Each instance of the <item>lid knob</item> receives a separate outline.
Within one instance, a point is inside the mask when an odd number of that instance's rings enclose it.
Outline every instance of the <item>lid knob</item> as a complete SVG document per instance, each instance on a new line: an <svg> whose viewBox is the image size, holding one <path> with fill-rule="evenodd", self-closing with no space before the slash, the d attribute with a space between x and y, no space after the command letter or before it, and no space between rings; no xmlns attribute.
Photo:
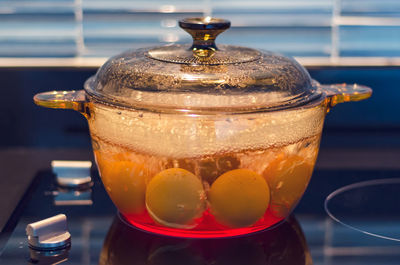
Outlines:
<svg viewBox="0 0 400 265"><path fill-rule="evenodd" d="M230 27L230 21L223 19L206 17L196 18L189 18L183 19L179 21L179 26L191 35L193 39L193 43L190 49L193 51L194 56L201 60L206 60L211 57L214 53L218 49L215 43L215 40L218 35Z"/></svg>

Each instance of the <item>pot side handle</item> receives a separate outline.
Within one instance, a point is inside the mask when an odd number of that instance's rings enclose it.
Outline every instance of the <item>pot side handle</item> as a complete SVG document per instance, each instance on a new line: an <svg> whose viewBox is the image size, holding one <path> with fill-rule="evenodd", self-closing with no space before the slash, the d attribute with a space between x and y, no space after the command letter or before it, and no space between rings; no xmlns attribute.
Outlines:
<svg viewBox="0 0 400 265"><path fill-rule="evenodd" d="M366 86L355 84L348 84L345 83L341 84L336 84L324 85L318 84L319 88L326 94L329 106L332 107L340 103L352 101L358 101L363 100L369 98L372 94L372 89Z"/></svg>
<svg viewBox="0 0 400 265"><path fill-rule="evenodd" d="M47 92L39 93L34 96L34 101L36 105L49 108L62 109L71 109L82 113L86 118L89 113L87 106L89 101L87 99L84 90L79 90L77 91L73 90L71 91L51 91Z"/></svg>

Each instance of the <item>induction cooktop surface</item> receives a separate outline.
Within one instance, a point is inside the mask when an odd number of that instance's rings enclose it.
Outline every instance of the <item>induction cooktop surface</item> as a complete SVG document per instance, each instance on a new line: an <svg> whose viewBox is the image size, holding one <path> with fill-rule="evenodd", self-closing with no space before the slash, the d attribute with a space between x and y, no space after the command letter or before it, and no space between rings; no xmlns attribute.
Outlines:
<svg viewBox="0 0 400 265"><path fill-rule="evenodd" d="M233 238L219 239L185 239L161 236L142 231L127 224L119 215L106 193L96 172L92 171L92 183L77 189L62 188L56 184L55 176L49 169L38 173L29 191L25 196L21 203L19 212L14 214L12 230L1 235L1 243L0 264L158 264L207 264L211 265L228 264L289 264L293 265L314 264L328 265L341 264L392 264L400 264L400 242L374 237L349 228L333 220L323 210L323 201L328 190L323 181L337 173L337 186L352 182L361 175L366 179L372 179L378 172L347 171L343 172L327 171L316 171L313 176L314 179L294 215L277 227L251 235ZM46 251L38 251L29 247L26 232L27 225L59 214L65 214L67 218L68 230L71 235L71 243L68 247ZM371 225L385 229L393 229L380 222L379 218ZM388 174L397 174L399 172L389 172Z"/></svg>

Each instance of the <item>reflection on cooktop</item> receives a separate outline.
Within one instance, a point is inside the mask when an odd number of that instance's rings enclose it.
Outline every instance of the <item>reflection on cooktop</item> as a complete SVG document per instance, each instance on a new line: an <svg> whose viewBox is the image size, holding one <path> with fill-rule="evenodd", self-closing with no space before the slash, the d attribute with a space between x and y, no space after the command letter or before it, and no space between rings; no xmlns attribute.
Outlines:
<svg viewBox="0 0 400 265"><path fill-rule="evenodd" d="M9 241L0 260L1 264L57 264L63 262L67 264L98 264L102 265L111 264L117 265L134 264L142 265L149 264L155 265L168 264L187 264L244 265L248 264L261 265L312 265L311 257L302 231L299 224L293 216L276 228L247 236L222 239L188 239L160 236L139 230L128 225L117 216L110 218L83 218L71 220L69 224L69 229L72 235L72 245L70 249L45 252L30 250L27 245L23 225L28 222L23 220Z"/></svg>
<svg viewBox="0 0 400 265"><path fill-rule="evenodd" d="M223 265L227 264L234 265L250 264L259 265L265 264L276 265L308 265L312 264L311 257L309 253L303 233L296 219L292 217L274 229L246 236L232 238L218 239L188 239L160 236L141 231L130 226L117 216L114 220L106 236L100 256L100 260L99 264L103 265L108 264L142 264L209 264Z"/></svg>

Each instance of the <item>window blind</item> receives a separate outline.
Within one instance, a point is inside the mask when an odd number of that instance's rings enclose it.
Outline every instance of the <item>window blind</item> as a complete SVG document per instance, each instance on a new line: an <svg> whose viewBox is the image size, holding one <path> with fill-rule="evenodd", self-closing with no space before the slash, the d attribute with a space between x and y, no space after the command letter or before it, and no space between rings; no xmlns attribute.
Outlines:
<svg viewBox="0 0 400 265"><path fill-rule="evenodd" d="M186 17L211 15L231 20L232 28L218 37L217 43L223 43L247 46L280 52L290 56L335 58L350 57L400 57L400 0L250 0L246 1L240 0L174 0L170 1L156 0L40 0L0 0L0 57L64 57L69 58L108 57L127 49L178 42L183 43L191 41L190 36L178 27L177 20Z"/></svg>

